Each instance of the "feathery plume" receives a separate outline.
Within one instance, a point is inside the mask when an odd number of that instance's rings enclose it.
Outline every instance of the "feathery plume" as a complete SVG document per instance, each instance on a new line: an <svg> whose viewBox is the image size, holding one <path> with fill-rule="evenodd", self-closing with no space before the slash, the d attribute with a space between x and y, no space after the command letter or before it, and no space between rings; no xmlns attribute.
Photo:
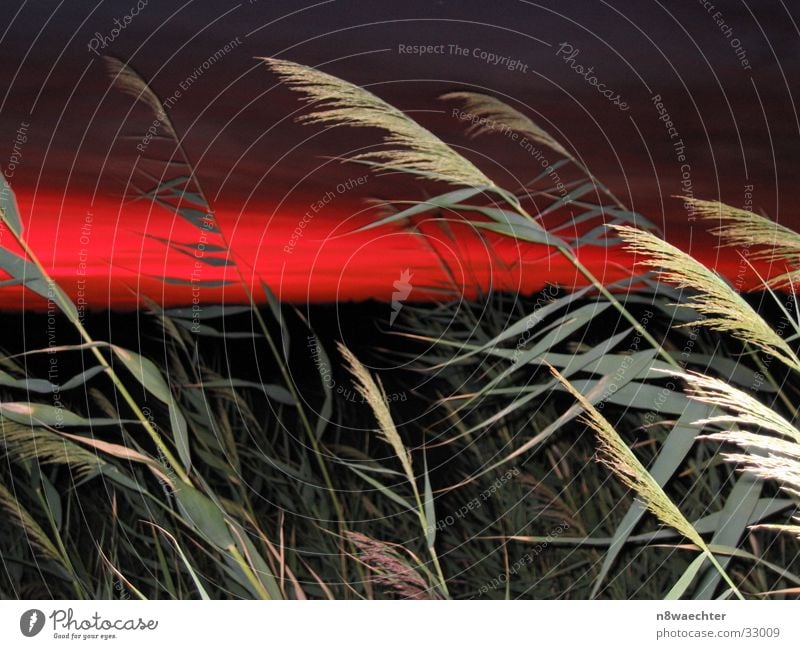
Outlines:
<svg viewBox="0 0 800 649"><path fill-rule="evenodd" d="M627 486L635 491L647 509L663 523L671 527L693 542L704 554L739 599L743 599L741 593L695 528L685 517L646 468L641 463L615 429L595 407L555 368L550 366L551 372L570 394L577 399L587 414L581 420L597 433L600 443L599 456L601 461Z"/></svg>
<svg viewBox="0 0 800 649"><path fill-rule="evenodd" d="M117 58L109 56L103 56L109 76L112 78L112 83L122 92L131 96L147 105L164 128L172 137L177 138L176 133L161 101L145 80L130 66Z"/></svg>
<svg viewBox="0 0 800 649"><path fill-rule="evenodd" d="M689 388L684 392L693 400L721 408L729 413L706 418L695 422L700 425L712 425L726 424L737 426L744 426L770 430L800 445L800 432L787 420L775 411L747 393L719 379L695 372L678 372L662 370L664 374L679 378L687 384Z"/></svg>
<svg viewBox="0 0 800 649"><path fill-rule="evenodd" d="M757 260L766 260L773 263L786 262L793 268L788 272L769 281L771 286L783 286L800 281L800 233L747 210L737 208L715 201L707 201L693 198L685 200L696 213L709 220L723 221L724 224L710 231L723 239L723 245L727 247L752 248L760 249L750 256Z"/></svg>
<svg viewBox="0 0 800 649"><path fill-rule="evenodd" d="M352 156L351 160L368 161L380 169L392 169L416 174L459 186L492 188L495 184L470 162L437 137L399 110L365 89L319 70L286 60L263 58L267 65L293 90L302 94L305 101L315 106L315 111L302 117L298 121L331 125L376 128L386 132L384 149Z"/></svg>
<svg viewBox="0 0 800 649"><path fill-rule="evenodd" d="M785 492L800 498L800 431L778 413L740 390L729 385L723 381L693 372L682 373L668 372L686 382L689 387L686 394L692 399L716 406L730 413L693 422L700 426L712 425L725 427L722 431L703 436L702 438L738 446L744 453L723 453L724 460L736 464L738 469L760 479L776 481ZM800 526L759 526L793 532L800 538ZM776 433L779 437L748 431L747 429L768 430Z"/></svg>
<svg viewBox="0 0 800 649"><path fill-rule="evenodd" d="M580 419L596 432L600 443L599 458L626 486L635 491L645 506L663 523L678 531L700 548L709 551L701 536L680 511L634 454L607 419L555 368L551 366L551 373L580 404L587 414Z"/></svg>
<svg viewBox="0 0 800 649"><path fill-rule="evenodd" d="M436 592L415 569L408 564L399 551L403 547L377 540L360 533L347 531L346 535L358 550L360 560L370 571L370 579L378 584L391 589L404 599L417 600L424 600L437 599Z"/></svg>
<svg viewBox="0 0 800 649"><path fill-rule="evenodd" d="M796 497L800 497L800 461L793 458L772 454L766 456L748 453L744 454L723 454L726 460L738 465L738 469L752 474L762 479L775 481L779 483L782 489ZM723 435L711 438L735 443L745 447L753 442L749 440L739 440L734 434ZM763 448L764 444L758 443L759 447Z"/></svg>
<svg viewBox="0 0 800 649"><path fill-rule="evenodd" d="M404 444L394 424L387 404L388 400L379 379L375 379L353 354L350 350L341 343L337 343L338 349L347 363L349 370L355 379L356 390L372 408L379 425L379 433L381 438L392 447L393 451L400 461L407 479L413 491L417 506L417 511L422 529L428 541L428 548L438 579L438 587L447 596L447 585L434 547L427 507L423 505L412 466L411 456Z"/></svg>
<svg viewBox="0 0 800 649"><path fill-rule="evenodd" d="M375 379L349 349L341 343L337 343L338 348L346 362L349 370L355 379L355 386L357 391L371 407L378 422L380 438L389 444L400 461L406 475L412 485L416 488L415 476L413 472L410 453L405 447L392 419L388 406L388 400L379 379Z"/></svg>
<svg viewBox="0 0 800 649"><path fill-rule="evenodd" d="M42 556L64 564L56 548L49 538L28 511L20 504L18 499L0 482L0 508L5 509L8 513L11 519L25 531L27 541L32 549L36 549Z"/></svg>
<svg viewBox="0 0 800 649"><path fill-rule="evenodd" d="M15 459L22 461L32 461L43 464L56 464L67 465L75 472L75 476L80 479L90 476L101 470L106 463L97 455L45 428L21 425L3 418L0 422L0 442Z"/></svg>
<svg viewBox="0 0 800 649"><path fill-rule="evenodd" d="M683 325L685 327L701 325L718 332L728 333L738 339L751 344L774 356L793 369L800 371L800 360L792 349L737 292L715 273L686 253L651 233L630 226L610 225L627 244L626 249L631 252L644 255L645 259L638 263L660 270L660 278L681 288L688 288L698 292L686 301L685 305L694 309L707 318Z"/></svg>
<svg viewBox="0 0 800 649"><path fill-rule="evenodd" d="M497 98L479 93L459 91L444 94L439 99L460 101L465 111L471 115L471 123L467 130L470 135L475 136L505 131L518 132L537 144L544 146L574 162L574 157L554 138L525 115Z"/></svg>

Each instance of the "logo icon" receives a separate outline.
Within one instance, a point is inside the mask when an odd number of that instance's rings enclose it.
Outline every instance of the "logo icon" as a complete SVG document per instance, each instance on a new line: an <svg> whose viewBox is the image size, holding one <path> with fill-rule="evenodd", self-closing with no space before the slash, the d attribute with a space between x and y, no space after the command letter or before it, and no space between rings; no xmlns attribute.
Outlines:
<svg viewBox="0 0 800 649"><path fill-rule="evenodd" d="M399 279L393 282L393 286L395 290L392 294L392 299L391 304L392 312L390 318L390 327L393 325L402 307L402 303L408 298L414 286L409 282L413 276L409 269L405 269L400 275Z"/></svg>
<svg viewBox="0 0 800 649"><path fill-rule="evenodd" d="M41 610L35 609L31 609L22 613L20 620L20 629L23 635L27 637L31 637L35 636L43 629L45 622L45 615Z"/></svg>

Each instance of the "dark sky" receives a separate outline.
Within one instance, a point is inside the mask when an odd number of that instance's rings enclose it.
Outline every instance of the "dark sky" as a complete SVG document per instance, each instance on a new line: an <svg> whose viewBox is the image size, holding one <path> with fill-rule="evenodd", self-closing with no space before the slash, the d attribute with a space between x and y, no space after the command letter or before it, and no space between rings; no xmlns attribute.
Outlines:
<svg viewBox="0 0 800 649"><path fill-rule="evenodd" d="M135 17L136 0L5 3L0 85L5 90L0 108L4 148L8 150L20 122L31 122L22 181L60 189L71 171L71 183L92 187L101 175L102 159L131 106L128 98L106 94L108 84L96 55L87 49L92 38L109 39L96 50L129 60L165 98L218 48L238 38L241 44L201 76L174 107L174 117L211 182L221 185L226 176L233 196L255 189L262 200L288 189L310 161L309 151L333 156L352 144L353 135L319 138L273 168L264 188L260 179L290 147L313 133L284 123L269 131L295 105L286 91L273 89L274 78L253 61L257 56L277 56L315 65L372 89L408 110L431 111L444 110L436 98L442 91L471 87L510 97L563 137L603 180L621 187L629 183L636 198L676 192L680 175L667 135L650 100L659 93L687 147L695 187L708 196L720 182L734 203L740 201L743 183L754 181L757 204L774 213L777 160L781 194L794 204L798 134L796 107L791 91L800 82L800 34L789 2L719 0L711 12L700 1L660 2L641 0L622 2L420 1L228 2L150 0ZM617 110L555 53L563 41L580 50L574 61L595 68L596 76L630 105L629 111ZM476 143L487 154L524 172L525 158L501 141ZM420 115L420 119L450 139L460 141L460 125L446 113L433 113ZM474 49L519 60L528 69L511 71L480 58ZM401 45L444 45L446 54L411 55L398 53ZM148 115L135 110L131 130L147 122ZM738 42L752 69L744 69L734 49ZM114 38L115 19L123 23L130 15L130 23ZM467 49L467 57L450 53L450 44ZM38 179L43 163L47 178Z"/></svg>
<svg viewBox="0 0 800 649"><path fill-rule="evenodd" d="M328 133L292 123L290 113L299 107L295 98L255 58L271 55L309 64L365 86L410 113L449 142L472 149L467 153L495 178L530 177L535 164L528 153L499 136L470 141L448 107L436 98L445 91L470 88L503 97L554 133L629 204L666 226L667 237L685 239L688 225L680 202L669 197L689 188L695 195L741 205L752 197L753 206L788 224L799 224L800 186L797 181L800 134L795 93L800 84L800 5L779 0L584 1L442 0L285 2L258 0L239 2L139 0L4 2L0 66L0 166L14 159L12 184L18 191L71 198L88 192L111 197L123 189L131 167L130 145L117 137L143 131L153 117L129 98L111 90L98 55L112 54L132 63L164 99L187 85L171 111L211 195L234 209L302 205L354 172L326 162L324 156L343 155L376 141L376 133L337 130ZM410 198L421 194L412 181L394 177L370 182L370 191L384 198ZM623 111L578 73L574 66L592 67L595 78L627 105ZM658 94L674 126L672 138L652 99ZM231 51L202 71L202 64L228 43ZM433 46L436 50L420 55L405 53L410 46ZM21 146L15 134L25 123L27 141ZM512 67L492 63L503 56ZM681 160L675 143L684 142Z"/></svg>

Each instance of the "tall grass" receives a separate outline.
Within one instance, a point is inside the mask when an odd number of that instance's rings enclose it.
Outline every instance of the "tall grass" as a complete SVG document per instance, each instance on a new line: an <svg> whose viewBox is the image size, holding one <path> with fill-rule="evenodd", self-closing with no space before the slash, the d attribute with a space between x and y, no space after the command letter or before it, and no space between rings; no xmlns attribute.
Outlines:
<svg viewBox="0 0 800 649"><path fill-rule="evenodd" d="M163 120L167 163L158 174L137 167L132 190L218 239L207 262L226 267L248 295L243 306L207 305L197 314L150 304L143 325L161 344L159 353L96 337L28 245L11 189L3 185L2 219L22 251L0 250L0 265L12 280L53 303L75 336L57 348L23 349L12 339L0 357L0 503L9 524L0 528L0 595L7 597L150 598L277 598L780 597L798 587L796 506L800 491L800 433L795 426L798 322L794 296L776 290L795 286L800 258L799 235L756 215L711 202L695 203L725 244L757 249L760 257L783 265L777 282L764 283L767 304L758 310L720 277L662 239L645 218L627 209L571 152L519 111L491 97L456 92L447 96L485 120L472 134L488 134L499 125L523 133L560 156L578 174L562 196L540 175L517 194L502 187L450 145L372 93L315 69L269 58L267 65L314 108L303 120L312 124L377 128L385 133L378 149L351 162L459 187L426 201L413 201L366 227L406 220L435 209L446 210L481 232L545 246L568 259L589 284L569 294L553 286L532 297L490 293L477 300L406 306L383 346L425 380L426 395L413 398L414 424L399 425L383 383L399 377L365 369L371 350L337 347L276 299L267 285L257 298L231 251L173 122L154 90L126 63L108 61L116 85ZM620 284L603 285L578 260L581 246L615 246L622 240L645 271ZM57 385L36 375L36 359L46 356L75 369L74 377ZM342 385L351 383L363 402L347 399L318 374L323 361ZM263 352L271 359L265 376L237 361ZM574 211L561 223L544 228L542 216ZM298 352L297 340L314 340L315 356ZM761 314L771 309L781 327ZM187 326L196 315L203 327Z"/></svg>

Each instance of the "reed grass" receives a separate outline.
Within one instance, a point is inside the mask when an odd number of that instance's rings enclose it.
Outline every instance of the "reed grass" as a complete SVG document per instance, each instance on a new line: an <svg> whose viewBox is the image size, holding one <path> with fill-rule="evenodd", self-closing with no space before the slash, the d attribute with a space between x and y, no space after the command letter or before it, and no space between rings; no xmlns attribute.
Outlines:
<svg viewBox="0 0 800 649"><path fill-rule="evenodd" d="M135 176L157 185L136 192L219 238L215 263L226 265L249 292L245 307L206 308L200 335L187 328L186 310L149 305L142 324L164 349L157 362L140 350L96 338L28 245L10 187L2 186L2 218L23 254L0 248L0 266L28 290L55 301L81 340L52 352L82 367L62 393L69 424L56 427L48 397L55 387L16 359L34 357L46 350L5 349L0 357L0 503L10 524L0 527L0 597L172 598L571 598L782 597L800 585L797 561L800 436L796 427L796 338L779 336L774 323L720 277L645 228L647 220L625 208L571 153L523 113L491 97L459 92L446 95L486 120L470 134L486 134L494 121L545 145L583 175L564 197L540 190L552 202L537 213L428 130L366 89L296 63L267 59L265 63L313 108L301 120L329 127L352 126L383 131L379 148L352 161L459 187L427 201L411 201L370 225L398 222L437 208L459 213L476 229L547 246L565 256L590 282L585 290L548 292L544 299L491 292L477 300L405 306L382 349L336 346L276 299L267 286L258 300L251 292L164 105L140 75L121 61L108 61L116 86L165 121L179 175ZM726 245L753 248L757 257L785 265L782 282L765 284L767 294L796 285L797 234L762 217L712 202L694 202ZM414 395L415 423L400 427L383 382L408 380L366 370L368 360L387 353L427 380L426 396ZM617 285L604 285L579 262L581 246L614 246L621 238L647 271ZM351 375L362 404L322 385L308 359L294 353L291 340L311 338L341 384ZM269 353L268 376L257 379L226 357L245 334ZM576 215L546 231L540 216L569 207ZM676 360L673 350L685 347L690 324L694 349ZM239 330L239 315L258 322L257 332ZM589 233L569 237L575 219L589 225ZM794 330L800 330L791 308L779 309Z"/></svg>

